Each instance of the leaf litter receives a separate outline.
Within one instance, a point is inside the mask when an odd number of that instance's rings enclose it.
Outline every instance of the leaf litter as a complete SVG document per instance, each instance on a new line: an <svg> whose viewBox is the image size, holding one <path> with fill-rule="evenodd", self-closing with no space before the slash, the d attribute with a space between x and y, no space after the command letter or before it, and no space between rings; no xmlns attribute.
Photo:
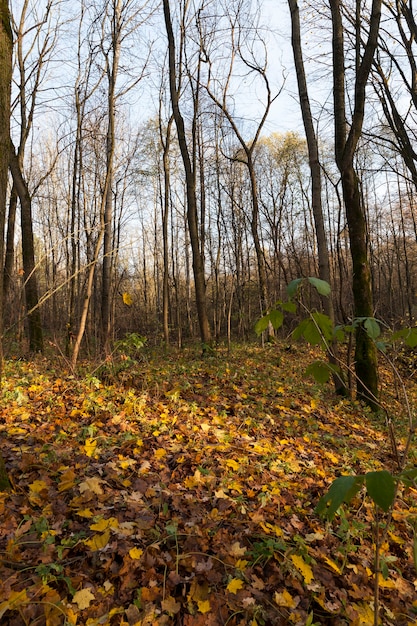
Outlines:
<svg viewBox="0 0 417 626"><path fill-rule="evenodd" d="M0 621L6 626L29 624L92 626L182 624L186 626L317 624L373 624L373 545L371 504L359 494L350 510L341 509L332 523L322 521L313 510L335 476L395 468L383 424L357 403L334 397L329 387L322 389L302 377L302 369L312 355L302 346L290 349L244 347L202 359L194 355L151 357L134 372L103 380L87 375L83 378L49 370L46 363L8 362L4 381L0 419L1 445L14 490L0 493ZM416 489L409 488L400 495L381 550L380 598L383 623L401 625L417 623L417 577L415 566Z"/></svg>

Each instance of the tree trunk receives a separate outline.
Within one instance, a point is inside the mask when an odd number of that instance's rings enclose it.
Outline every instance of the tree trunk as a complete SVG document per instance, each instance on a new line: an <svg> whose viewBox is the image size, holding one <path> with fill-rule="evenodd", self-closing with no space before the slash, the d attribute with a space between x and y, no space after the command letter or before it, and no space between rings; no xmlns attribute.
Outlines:
<svg viewBox="0 0 417 626"><path fill-rule="evenodd" d="M367 40L361 58L359 53L362 49L361 16L356 12L356 62L354 88L354 108L348 133L346 117L344 31L341 12L341 0L330 0L332 19L333 78L335 141L335 158L341 177L343 194L349 233L353 275L352 282L354 305L354 318L373 317L374 313L370 272L368 259L366 221L358 177L354 167L354 159L358 142L362 132L365 105L366 89L377 43L381 11L381 0L373 0L369 22ZM356 330L355 365L358 398L363 399L372 409L377 409L378 387L377 356L376 347L361 323Z"/></svg>
<svg viewBox="0 0 417 626"><path fill-rule="evenodd" d="M205 272L202 252L200 246L198 215L198 207L196 191L196 173L191 160L187 142L184 122L179 105L179 96L176 81L176 71L175 44L170 11L169 0L163 0L164 15L168 42L170 91L173 114L177 130L178 140L184 167L186 182L187 217L191 246L196 303L201 339L204 351L211 343L211 332L207 313Z"/></svg>
<svg viewBox="0 0 417 626"><path fill-rule="evenodd" d="M12 70L12 34L10 24L10 16L7 0L0 0L0 259L3 260L4 252L4 238L6 211L6 206L8 175L10 144L10 110ZM0 384L3 376L3 310L3 271L0 271ZM10 483L0 447L0 490L10 490Z"/></svg>
<svg viewBox="0 0 417 626"><path fill-rule="evenodd" d="M9 156L10 154L10 168L13 178L13 182L19 197L21 208L22 254L23 260L24 279L26 306L28 320L29 348L30 352L34 353L43 351L43 337L39 305L35 258L32 212L31 199L26 182L23 176L18 159L13 145L10 141Z"/></svg>
<svg viewBox="0 0 417 626"><path fill-rule="evenodd" d="M299 10L297 0L288 0L291 14L292 38L292 47L296 72L301 111L307 142L312 189L311 198L318 252L319 270L319 277L331 285L330 266L327 239L324 224L322 201L322 190L321 169L317 137L314 127L309 98L302 51ZM336 392L341 395L347 395L347 388L342 374L333 374L333 380ZM332 296L323 298L323 309L334 323L334 314ZM328 352L328 359L331 364L338 365L337 347L335 343Z"/></svg>

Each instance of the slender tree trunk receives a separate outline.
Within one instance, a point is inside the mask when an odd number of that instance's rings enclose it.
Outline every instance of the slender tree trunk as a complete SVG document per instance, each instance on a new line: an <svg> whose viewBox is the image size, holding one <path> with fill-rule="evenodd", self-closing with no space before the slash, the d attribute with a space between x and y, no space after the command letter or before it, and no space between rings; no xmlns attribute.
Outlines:
<svg viewBox="0 0 417 626"><path fill-rule="evenodd" d="M12 67L12 33L10 25L10 16L7 0L0 0L0 259L3 260L4 252L4 239L8 175L10 144L10 119ZM3 331L4 325L3 314L4 310L3 303L3 271L0 271L0 385L3 377ZM10 483L1 449L0 447L0 491L10 489Z"/></svg>
<svg viewBox="0 0 417 626"><path fill-rule="evenodd" d="M297 0L288 0L291 14L292 38L292 47L296 72L302 117L306 136L312 185L311 198L317 244L319 267L319 277L331 285L331 279L328 246L324 223L322 201L322 180L317 137L314 127L309 98L302 51L299 9ZM336 392L342 395L346 395L347 391L346 385L342 375L334 374L333 379ZM332 296L323 298L323 307L325 312L334 323L334 314ZM338 364L337 346L334 344L328 354L329 361L334 365Z"/></svg>
<svg viewBox="0 0 417 626"><path fill-rule="evenodd" d="M18 159L14 147L10 141L10 147L9 151L10 159L10 168L12 175L14 184L20 200L21 210L22 250L23 263L26 306L28 318L29 342L29 350L34 353L43 351L43 337L39 305L34 246L33 227L31 199L26 182L23 176Z"/></svg>
<svg viewBox="0 0 417 626"><path fill-rule="evenodd" d="M200 246L197 196L196 191L196 173L193 167L187 143L184 121L179 106L179 95L176 83L176 69L175 46L170 9L169 0L163 0L164 15L168 42L170 91L173 114L177 130L178 140L184 167L186 182L187 217L192 253L192 260L197 312L203 351L211 344L211 332L207 312L205 271L202 252Z"/></svg>
<svg viewBox="0 0 417 626"><path fill-rule="evenodd" d="M107 355L110 351L112 323L111 318L112 275L113 263L113 190L115 139L116 105L116 83L119 65L121 42L121 16L122 4L121 0L117 0L113 4L113 13L111 17L111 25L112 37L111 50L105 54L106 58L106 68L108 83L108 124L106 142L106 154L107 182L104 210L104 228L102 274L102 298L101 302L102 310L102 343L104 351Z"/></svg>
<svg viewBox="0 0 417 626"><path fill-rule="evenodd" d="M368 261L367 236L365 213L361 196L359 180L354 167L354 159L358 142L362 132L365 105L366 87L377 43L381 11L381 0L373 0L372 4L368 36L362 57L358 56L362 46L360 16L357 16L356 33L357 60L354 91L354 108L348 133L346 119L345 82L344 32L341 13L341 0L329 0L332 16L333 77L335 140L335 157L341 176L343 195L348 225L353 276L352 283L355 318L366 317L373 317L374 313L370 270ZM362 399L373 409L377 409L378 387L377 354L375 345L361 323L356 330L355 363L358 397Z"/></svg>

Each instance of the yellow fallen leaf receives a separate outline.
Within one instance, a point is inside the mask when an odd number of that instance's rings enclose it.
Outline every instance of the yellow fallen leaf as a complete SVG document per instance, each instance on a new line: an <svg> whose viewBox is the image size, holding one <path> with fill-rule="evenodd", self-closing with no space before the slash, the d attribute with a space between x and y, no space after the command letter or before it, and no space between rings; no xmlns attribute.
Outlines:
<svg viewBox="0 0 417 626"><path fill-rule="evenodd" d="M242 546L241 545L237 540L236 542L235 542L231 545L229 549L229 553L233 556L238 557L244 556L247 551L246 547Z"/></svg>
<svg viewBox="0 0 417 626"><path fill-rule="evenodd" d="M84 540L84 544L88 546L92 551L96 551L104 548L108 544L110 537L110 529L108 529L102 534L97 534L93 535L90 539Z"/></svg>
<svg viewBox="0 0 417 626"><path fill-rule="evenodd" d="M88 518L86 519L90 518L94 516L93 512L88 508L80 510L76 512L76 514L81 517Z"/></svg>
<svg viewBox="0 0 417 626"><path fill-rule="evenodd" d="M244 584L242 580L241 579L233 578L228 584L226 590L233 594L236 594L238 590L243 588Z"/></svg>
<svg viewBox="0 0 417 626"><path fill-rule="evenodd" d="M335 561L327 557L324 558L325 561L336 573L341 574L342 572L340 568Z"/></svg>
<svg viewBox="0 0 417 626"><path fill-rule="evenodd" d="M45 481L41 480L36 480L32 483L28 485L31 491L35 493L39 493L45 489L48 489L48 486Z"/></svg>
<svg viewBox="0 0 417 626"><path fill-rule="evenodd" d="M74 486L75 478L75 474L74 469L70 468L62 474L58 487L58 492L62 492L66 491L70 489Z"/></svg>
<svg viewBox="0 0 417 626"><path fill-rule="evenodd" d="M396 588L396 585L394 581L389 579L384 579L382 575L380 573L379 575L378 582L380 587L385 588L392 589Z"/></svg>
<svg viewBox="0 0 417 626"><path fill-rule="evenodd" d="M282 592L275 592L274 596L274 600L277 605L281 607L292 608L296 608L297 602L285 588Z"/></svg>
<svg viewBox="0 0 417 626"><path fill-rule="evenodd" d="M97 441L91 438L87 438L85 442L84 448L85 452L88 457L91 457L95 454L97 445Z"/></svg>
<svg viewBox="0 0 417 626"><path fill-rule="evenodd" d="M203 614L204 614L210 611L211 609L210 601L208 600L199 600L198 602L197 600L198 611Z"/></svg>
<svg viewBox="0 0 417 626"><path fill-rule="evenodd" d="M291 555L291 559L296 567L302 575L306 584L310 584L314 578L314 576L311 567L305 562L301 556L297 555Z"/></svg>
<svg viewBox="0 0 417 626"><path fill-rule="evenodd" d="M10 610L14 611L20 606L28 601L27 593L25 588L24 590L16 592L12 591L9 596L8 600L4 602L0 603L0 619L6 611Z"/></svg>
<svg viewBox="0 0 417 626"><path fill-rule="evenodd" d="M230 467L231 468L236 471L238 470L240 466L238 462L237 462L233 459L228 459L226 462L226 466Z"/></svg>
<svg viewBox="0 0 417 626"><path fill-rule="evenodd" d="M154 451L154 456L158 459L162 459L167 454L165 449L161 448L158 449Z"/></svg>
<svg viewBox="0 0 417 626"><path fill-rule="evenodd" d="M249 562L248 561L243 559L240 559L236 562L235 567L235 568L241 571L243 571L247 566Z"/></svg>
<svg viewBox="0 0 417 626"><path fill-rule="evenodd" d="M95 477L91 477L80 483L79 488L81 493L84 493L86 491L90 491L97 495L103 495L103 490L101 485L104 481L99 478Z"/></svg>
<svg viewBox="0 0 417 626"><path fill-rule="evenodd" d="M93 594L90 589L86 588L75 593L72 600L73 603L77 604L78 608L81 610L88 608L90 604L95 598Z"/></svg>
<svg viewBox="0 0 417 626"><path fill-rule="evenodd" d="M117 519L113 517L111 517L107 519L102 519L97 522L90 525L90 529L93 530L101 532L102 532L110 528L117 529L119 524Z"/></svg>
<svg viewBox="0 0 417 626"><path fill-rule="evenodd" d="M135 547L133 547L133 548L129 550L129 556L133 559L140 559L143 553L143 550L139 548Z"/></svg>
<svg viewBox="0 0 417 626"><path fill-rule="evenodd" d="M358 612L359 622L354 622L361 626L373 626L374 622L374 611L372 607L368 604L362 603L364 604L359 604L353 603L352 606Z"/></svg>

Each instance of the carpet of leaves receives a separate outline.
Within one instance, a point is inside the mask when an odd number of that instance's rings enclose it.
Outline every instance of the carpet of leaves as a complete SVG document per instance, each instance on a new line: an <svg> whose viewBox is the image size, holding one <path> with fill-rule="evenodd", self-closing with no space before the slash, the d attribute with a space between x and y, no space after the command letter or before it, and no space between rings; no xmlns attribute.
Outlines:
<svg viewBox="0 0 417 626"><path fill-rule="evenodd" d="M6 626L37 625L135 625L233 626L242 625L373 624L373 507L362 494L329 525L314 514L314 506L336 475L394 467L385 426L357 403L335 397L330 387L322 389L302 378L302 369L312 358L307 348L243 347L201 358L194 352L147 358L134 368L116 374L111 365L99 372L73 376L45 362L7 362L0 408L0 440L14 490L0 493L0 623ZM381 546L383 570L380 580L382 624L408 625L417 623L417 578L413 556L414 530L417 518L416 490L401 492ZM388 378L385 383L387 397L394 390Z"/></svg>

